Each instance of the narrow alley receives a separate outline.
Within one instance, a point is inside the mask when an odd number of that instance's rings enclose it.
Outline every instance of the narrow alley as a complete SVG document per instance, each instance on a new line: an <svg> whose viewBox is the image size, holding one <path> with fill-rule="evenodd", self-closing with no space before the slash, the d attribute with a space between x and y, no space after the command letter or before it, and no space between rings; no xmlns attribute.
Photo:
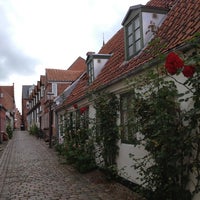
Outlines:
<svg viewBox="0 0 200 200"><path fill-rule="evenodd" d="M80 174L70 166L59 162L58 156L53 149L49 149L44 140L40 140L32 136L27 131L15 131L14 136L9 142L4 151L0 159L0 200L29 200L35 199L62 200L66 199L73 200L98 200L105 199L103 200L135 199L133 198L119 197L119 194L110 191L105 183L101 184L94 183L90 181L82 174Z"/></svg>

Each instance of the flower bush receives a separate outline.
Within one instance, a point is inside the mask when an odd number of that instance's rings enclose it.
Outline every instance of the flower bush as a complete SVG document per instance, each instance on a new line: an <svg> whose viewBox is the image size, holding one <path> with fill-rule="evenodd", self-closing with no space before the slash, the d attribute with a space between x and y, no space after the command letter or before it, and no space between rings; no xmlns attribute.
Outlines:
<svg viewBox="0 0 200 200"><path fill-rule="evenodd" d="M190 66L184 65L184 63L182 59L176 54L174 52L170 52L167 56L165 64L165 67L167 71L170 75L174 75L180 72L181 70L183 74L183 75L188 78L192 77L195 72L195 68L194 66Z"/></svg>
<svg viewBox="0 0 200 200"><path fill-rule="evenodd" d="M69 114L68 120L66 120L65 128L64 149L62 154L64 154L68 163L74 165L79 172L84 173L89 171L95 168L96 167L95 158L94 146L93 139L91 135L91 131L88 127L88 123L89 119L88 120L87 115L84 115L86 111L88 108L87 107L83 107L79 109L77 105L73 107L77 110L73 114L75 115Z"/></svg>
<svg viewBox="0 0 200 200"><path fill-rule="evenodd" d="M183 73L185 77L189 78L192 77L195 72L195 67L193 66L184 66L182 73Z"/></svg>
<svg viewBox="0 0 200 200"><path fill-rule="evenodd" d="M166 59L166 61L165 66L169 74L170 73L172 75L176 74L178 70L182 68L184 64L181 58L179 58L179 56L173 52L169 53Z"/></svg>
<svg viewBox="0 0 200 200"><path fill-rule="evenodd" d="M200 36L196 35L189 43L191 49L184 54L182 60L178 55L173 52L168 54L165 61L165 67L167 74L164 76L159 66L145 74L141 75L134 81L132 86L133 100L133 108L134 118L132 124L143 137L135 137L135 146L143 147L146 151L146 155L141 158L136 157L133 153L131 155L134 161L133 165L140 175L139 179L142 183L142 192L149 200L191 200L196 193L200 192L200 103L200 42L199 44ZM177 89L175 82L185 87L185 92L180 93ZM183 82L179 81L177 76L173 76L182 73L187 79ZM193 106L184 109L180 106L183 101ZM171 81L167 81L166 76L172 77ZM189 183L193 187L188 188Z"/></svg>

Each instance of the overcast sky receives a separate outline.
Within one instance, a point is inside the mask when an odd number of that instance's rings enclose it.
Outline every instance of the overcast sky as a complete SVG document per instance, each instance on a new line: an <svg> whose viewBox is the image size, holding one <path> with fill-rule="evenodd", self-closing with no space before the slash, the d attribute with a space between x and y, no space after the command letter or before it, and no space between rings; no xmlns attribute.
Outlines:
<svg viewBox="0 0 200 200"><path fill-rule="evenodd" d="M40 75L45 75L45 68L66 69L80 56L85 59L87 51L93 51L98 52L102 46L103 40L103 34L105 42L109 40L121 27L121 23L127 12L130 6L141 4L145 5L148 0L75 0L71 1L65 0L0 0L0 85L10 85L15 84L15 95L16 105L21 113L21 97L22 85L28 85L37 84L37 81L40 80Z"/></svg>

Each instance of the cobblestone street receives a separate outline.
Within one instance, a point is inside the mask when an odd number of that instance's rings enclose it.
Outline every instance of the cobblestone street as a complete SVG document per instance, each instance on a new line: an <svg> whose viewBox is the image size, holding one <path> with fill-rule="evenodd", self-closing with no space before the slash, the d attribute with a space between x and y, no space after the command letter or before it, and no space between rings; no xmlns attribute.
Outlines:
<svg viewBox="0 0 200 200"><path fill-rule="evenodd" d="M0 200L22 200L29 199L27 200L39 199L62 200L66 199L73 200L98 200L105 199L103 200L135 199L131 198L121 197L116 193L108 189L107 184L94 183L90 181L82 174L80 174L70 166L61 164L56 153L53 149L49 149L47 144L42 140L40 140L30 135L25 131L16 131L13 138L9 142L4 151L0 159Z"/></svg>

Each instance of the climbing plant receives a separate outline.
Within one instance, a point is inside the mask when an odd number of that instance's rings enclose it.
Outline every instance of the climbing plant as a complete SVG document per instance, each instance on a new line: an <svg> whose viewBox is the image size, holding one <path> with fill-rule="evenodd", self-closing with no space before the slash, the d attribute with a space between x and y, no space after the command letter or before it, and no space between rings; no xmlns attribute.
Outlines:
<svg viewBox="0 0 200 200"><path fill-rule="evenodd" d="M88 125L89 123L88 112L87 114L88 107L84 107L78 108L78 106L74 104L74 112L68 113L66 117L67 119L65 123L65 134L64 143L65 155L68 163L73 164L79 171L83 173L91 170L95 168L96 167L95 158L94 144L92 134L91 136L91 131Z"/></svg>
<svg viewBox="0 0 200 200"><path fill-rule="evenodd" d="M10 140L13 136L13 130L10 124L8 124L6 128L6 131L8 135L8 136Z"/></svg>
<svg viewBox="0 0 200 200"><path fill-rule="evenodd" d="M97 97L94 104L96 111L96 140L98 144L102 147L101 150L101 154L103 158L103 164L105 169L111 172L114 172L116 162L116 158L118 154L118 147L117 142L119 138L118 131L117 121L119 108L119 102L117 98L114 94L110 93L102 93L98 95L97 96Z"/></svg>
<svg viewBox="0 0 200 200"><path fill-rule="evenodd" d="M137 128L137 133L140 137L135 137L134 146L143 147L146 152L145 156L139 158L132 154L132 157L134 162L133 166L138 172L140 176L139 178L144 188L143 192L148 199L159 200L157 199L184 200L191 200L195 193L200 191L200 131L199 127L200 113L200 71L199 36L195 36L190 42L190 46L193 50L188 54L180 56L174 52L168 54L165 63L166 74L163 74L163 68L159 66L140 76L131 83L133 96L132 105L133 119L131 124ZM191 108L184 109L180 106L182 102L186 102L192 104ZM175 83L185 87L185 92L180 94ZM180 73L185 76L185 81L179 82ZM188 183L193 183L192 187L188 189ZM193 180L191 180L191 174L193 174Z"/></svg>

